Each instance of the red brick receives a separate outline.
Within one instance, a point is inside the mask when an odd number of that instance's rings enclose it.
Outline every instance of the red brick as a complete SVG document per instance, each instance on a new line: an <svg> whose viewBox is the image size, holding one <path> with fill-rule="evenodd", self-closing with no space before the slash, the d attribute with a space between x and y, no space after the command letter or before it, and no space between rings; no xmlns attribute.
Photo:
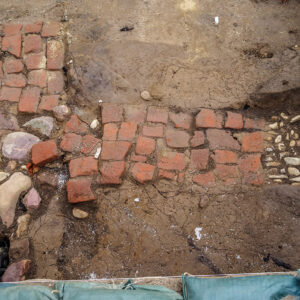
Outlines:
<svg viewBox="0 0 300 300"><path fill-rule="evenodd" d="M226 183L227 184L235 184L239 183L239 175L238 170L236 166L225 165L221 164L217 164L215 169L215 173L218 179Z"/></svg>
<svg viewBox="0 0 300 300"><path fill-rule="evenodd" d="M36 113L37 111L38 106L40 98L40 88L34 87L29 87L31 88L24 89L21 96L19 104L19 112L30 113Z"/></svg>
<svg viewBox="0 0 300 300"><path fill-rule="evenodd" d="M4 71L9 74L12 73L18 73L22 71L24 67L22 60L18 59L10 58L6 58L8 59L5 59L3 66Z"/></svg>
<svg viewBox="0 0 300 300"><path fill-rule="evenodd" d="M150 126L145 126L147 125L143 126L142 133L144 136L155 137L163 137L164 135L164 129L162 125Z"/></svg>
<svg viewBox="0 0 300 300"><path fill-rule="evenodd" d="M4 80L4 84L7 86L12 87L25 87L26 85L26 79L24 75L22 74L8 74Z"/></svg>
<svg viewBox="0 0 300 300"><path fill-rule="evenodd" d="M21 52L21 33L20 35L19 33L12 36L7 36L3 38L2 43L2 51L6 51L12 54L18 58L20 58Z"/></svg>
<svg viewBox="0 0 300 300"><path fill-rule="evenodd" d="M240 146L237 140L235 140L232 136L230 132L224 130L212 129L208 129L206 132L209 145L211 149L227 149L240 150Z"/></svg>
<svg viewBox="0 0 300 300"><path fill-rule="evenodd" d="M149 107L148 109L147 120L148 122L161 123L167 124L168 120L168 112L167 110L155 107Z"/></svg>
<svg viewBox="0 0 300 300"><path fill-rule="evenodd" d="M64 89L64 80L63 73L59 71L51 71L53 72L48 72L48 93L51 94L60 94Z"/></svg>
<svg viewBox="0 0 300 300"><path fill-rule="evenodd" d="M213 157L216 163L226 164L231 163L237 163L237 158L238 160L237 154L231 151L225 150L215 150L215 154L214 157Z"/></svg>
<svg viewBox="0 0 300 300"><path fill-rule="evenodd" d="M161 155L159 155L158 158L158 168L168 170L180 170L180 171L184 170L187 164L185 161L185 158L183 153L172 152L168 152Z"/></svg>
<svg viewBox="0 0 300 300"><path fill-rule="evenodd" d="M182 183L184 180L184 176L185 176L183 172L180 172L178 175L177 181L180 183Z"/></svg>
<svg viewBox="0 0 300 300"><path fill-rule="evenodd" d="M77 115L72 115L69 121L66 123L64 131L67 133L73 132L74 133L83 134L88 133L88 128L87 124L80 120Z"/></svg>
<svg viewBox="0 0 300 300"><path fill-rule="evenodd" d="M68 133L64 135L63 136L60 144L60 148L64 151L71 152L79 152L81 148L82 138L81 136L73 133Z"/></svg>
<svg viewBox="0 0 300 300"><path fill-rule="evenodd" d="M197 184L201 185L205 187L210 187L215 185L215 180L213 172L208 172L206 173L200 174L193 176L192 181Z"/></svg>
<svg viewBox="0 0 300 300"><path fill-rule="evenodd" d="M125 162L123 161L119 161L115 162L104 162L101 168L100 167L101 177L101 184L121 184L122 182L121 178L125 171Z"/></svg>
<svg viewBox="0 0 300 300"><path fill-rule="evenodd" d="M24 52L26 54L32 52L40 52L42 49L42 40L40 36L32 34L33 35L28 35L24 37L24 44L23 42Z"/></svg>
<svg viewBox="0 0 300 300"><path fill-rule="evenodd" d="M263 150L263 133L261 132L252 132L254 133L249 133L245 134L242 138L242 151L245 152L262 152Z"/></svg>
<svg viewBox="0 0 300 300"><path fill-rule="evenodd" d="M123 122L121 125L118 136L119 141L120 140L128 140L130 141L134 139L136 134L137 128L137 124L133 122Z"/></svg>
<svg viewBox="0 0 300 300"><path fill-rule="evenodd" d="M180 130L172 129L167 129L166 134L166 142L169 147L176 148L181 148L188 147L189 145L189 141L190 137L188 133L184 131Z"/></svg>
<svg viewBox="0 0 300 300"><path fill-rule="evenodd" d="M123 110L121 106L120 105L108 104L103 104L102 107L102 123L119 122L123 120L123 115L122 117L123 111Z"/></svg>
<svg viewBox="0 0 300 300"><path fill-rule="evenodd" d="M4 77L3 68L2 69L3 64L1 60L0 62L0 78L3 78ZM1 87L1 83L0 81L0 85ZM1 43L1 39L0 41Z"/></svg>
<svg viewBox="0 0 300 300"><path fill-rule="evenodd" d="M67 182L67 186L68 202L72 203L76 203L89 201L95 199L95 197L91 189L91 184L92 182L90 178L75 178L77 179L72 179Z"/></svg>
<svg viewBox="0 0 300 300"><path fill-rule="evenodd" d="M58 147L57 149L56 141L54 140L49 140L47 141L38 143L32 146L32 160L33 164L38 166L42 166L57 159L59 156Z"/></svg>
<svg viewBox="0 0 300 300"><path fill-rule="evenodd" d="M248 155L245 157L239 160L239 165L238 163L239 169L243 175L243 180L242 178L243 183L248 184L259 185L263 183L262 169L261 160L261 155L259 154L251 154L253 155Z"/></svg>
<svg viewBox="0 0 300 300"><path fill-rule="evenodd" d="M102 140L116 140L118 129L117 124L113 123L108 123L104 125L103 134Z"/></svg>
<svg viewBox="0 0 300 300"><path fill-rule="evenodd" d="M103 141L102 149L101 154L101 159L104 160L123 160L128 152L131 145L131 143L126 141Z"/></svg>
<svg viewBox="0 0 300 300"><path fill-rule="evenodd" d="M135 163L132 169L131 168L131 173L135 180L136 180L141 183L144 183L153 179L155 168L155 166L149 164L141 163Z"/></svg>
<svg viewBox="0 0 300 300"><path fill-rule="evenodd" d="M12 36L17 34L20 33L21 29L22 29L22 25L20 24L4 24L4 32L5 36Z"/></svg>
<svg viewBox="0 0 300 300"><path fill-rule="evenodd" d="M69 166L70 176L73 177L84 176L97 174L98 170L98 161L92 157L79 157L81 158L74 159L70 161Z"/></svg>
<svg viewBox="0 0 300 300"><path fill-rule="evenodd" d="M263 130L265 126L265 120L263 119L254 119L246 118L245 120L245 124L244 128L248 129L252 129Z"/></svg>
<svg viewBox="0 0 300 300"><path fill-rule="evenodd" d="M148 155L152 153L155 149L155 140L150 138L139 136L137 140L136 147L136 153L139 154L144 155Z"/></svg>
<svg viewBox="0 0 300 300"><path fill-rule="evenodd" d="M91 135L84 135L82 141L82 146L81 151L83 154L87 154L91 152L96 146L99 143L99 139L98 139Z"/></svg>
<svg viewBox="0 0 300 300"><path fill-rule="evenodd" d="M202 127L207 128L222 128L222 123L223 119L222 115L218 114L216 114L213 110L207 109L201 109L201 111L197 114L196 119L196 128Z"/></svg>
<svg viewBox="0 0 300 300"><path fill-rule="evenodd" d="M44 23L40 22L35 22L37 23L28 24L24 25L24 33L39 33L41 32L42 24Z"/></svg>
<svg viewBox="0 0 300 300"><path fill-rule="evenodd" d="M46 58L43 53L33 53L26 55L24 59L25 63L25 64L28 70L40 69L44 69L46 66Z"/></svg>
<svg viewBox="0 0 300 300"><path fill-rule="evenodd" d="M209 157L209 149L198 149L196 150L191 150L191 165L192 169L201 170L206 169L208 165Z"/></svg>
<svg viewBox="0 0 300 300"><path fill-rule="evenodd" d="M42 88L46 87L47 79L47 72L44 70L33 70L28 73L28 84L38 86Z"/></svg>
<svg viewBox="0 0 300 300"><path fill-rule="evenodd" d="M225 123L225 127L227 128L238 129L242 129L243 127L243 118L241 114L235 113L228 111L227 114L227 119Z"/></svg>
<svg viewBox="0 0 300 300"><path fill-rule="evenodd" d="M133 154L131 156L131 161L142 162L146 162L147 160L147 158L145 156Z"/></svg>
<svg viewBox="0 0 300 300"><path fill-rule="evenodd" d="M60 23L56 22L52 22L50 23L44 23L43 26L41 36L44 37L52 37L58 35L58 34L60 30Z"/></svg>
<svg viewBox="0 0 300 300"><path fill-rule="evenodd" d="M193 136L190 142L191 147L197 147L204 144L205 139L204 137L204 133L201 131L195 131Z"/></svg>
<svg viewBox="0 0 300 300"><path fill-rule="evenodd" d="M145 120L146 113L146 109L143 107L137 107L131 106L125 108L125 120L130 122L143 123Z"/></svg>
<svg viewBox="0 0 300 300"><path fill-rule="evenodd" d="M175 179L175 173L173 172L168 171L164 170L159 170L158 174L158 178L168 179L173 180Z"/></svg>
<svg viewBox="0 0 300 300"><path fill-rule="evenodd" d="M170 119L174 124L176 128L178 128L189 129L191 125L192 118L189 114L183 113L174 113L170 112L169 115Z"/></svg>
<svg viewBox="0 0 300 300"><path fill-rule="evenodd" d="M6 87L2 87L0 97L0 101L6 101L15 102L19 102L20 97L22 89L20 88L14 88Z"/></svg>
<svg viewBox="0 0 300 300"><path fill-rule="evenodd" d="M46 96L42 96L42 98L39 107L40 110L48 111L52 111L58 104L59 96L57 95L50 95Z"/></svg>
<svg viewBox="0 0 300 300"><path fill-rule="evenodd" d="M47 69L52 70L58 70L64 67L64 46L62 42L54 40L51 40L47 42Z"/></svg>

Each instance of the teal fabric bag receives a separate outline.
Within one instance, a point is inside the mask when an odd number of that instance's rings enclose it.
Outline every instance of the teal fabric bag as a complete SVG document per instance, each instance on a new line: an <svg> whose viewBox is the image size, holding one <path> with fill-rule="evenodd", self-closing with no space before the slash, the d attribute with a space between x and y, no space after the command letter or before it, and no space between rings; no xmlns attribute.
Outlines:
<svg viewBox="0 0 300 300"><path fill-rule="evenodd" d="M287 296L296 296L300 300L300 270L298 270L298 276L279 274L281 275L266 275L244 276L239 277L199 278L192 276L182 276L183 292L185 300L234 300L280 300Z"/></svg>
<svg viewBox="0 0 300 300"><path fill-rule="evenodd" d="M59 300L58 295L59 294L52 293L51 289L47 287L39 285L32 285L16 284L4 283L0 283L0 299L7 300Z"/></svg>
<svg viewBox="0 0 300 300"><path fill-rule="evenodd" d="M58 282L56 285L56 289L59 290L60 299L67 300L130 300L183 300L182 296L176 292L167 288L160 286L156 286L136 285L131 282L133 281L129 281L124 285L116 285L96 283L83 282Z"/></svg>

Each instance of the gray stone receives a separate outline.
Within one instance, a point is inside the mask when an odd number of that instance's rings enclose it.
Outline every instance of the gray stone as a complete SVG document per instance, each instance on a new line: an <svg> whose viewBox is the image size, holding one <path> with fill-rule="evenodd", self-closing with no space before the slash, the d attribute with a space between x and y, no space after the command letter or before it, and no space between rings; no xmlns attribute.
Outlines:
<svg viewBox="0 0 300 300"><path fill-rule="evenodd" d="M67 117L71 115L71 111L68 106L64 105L61 105L57 106L52 110L55 118L59 121L64 121L66 118Z"/></svg>
<svg viewBox="0 0 300 300"><path fill-rule="evenodd" d="M293 176L297 176L300 175L300 172L297 168L293 167L289 167L288 169L288 173Z"/></svg>
<svg viewBox="0 0 300 300"><path fill-rule="evenodd" d="M14 263L8 266L8 267L5 271L2 277L2 282L15 282L25 280L25 275L28 271L29 270L31 261L29 260L23 260L16 263Z"/></svg>
<svg viewBox="0 0 300 300"><path fill-rule="evenodd" d="M269 175L269 178L274 179L284 179L289 178L285 175Z"/></svg>
<svg viewBox="0 0 300 300"><path fill-rule="evenodd" d="M151 100L151 96L149 92L145 90L146 91L142 91L141 93L141 97L142 99L147 101Z"/></svg>
<svg viewBox="0 0 300 300"><path fill-rule="evenodd" d="M0 172L0 183L6 179L9 175L9 174L4 172Z"/></svg>
<svg viewBox="0 0 300 300"><path fill-rule="evenodd" d="M17 119L14 116L10 115L5 116L1 111L0 113L0 130L11 130L16 131L14 130L19 130L19 127Z"/></svg>
<svg viewBox="0 0 300 300"><path fill-rule="evenodd" d="M300 165L300 158L294 157L285 157L284 159L287 164L289 165L293 165L295 166Z"/></svg>
<svg viewBox="0 0 300 300"><path fill-rule="evenodd" d="M296 182L300 182L300 176L298 177L296 177L289 180Z"/></svg>
<svg viewBox="0 0 300 300"><path fill-rule="evenodd" d="M29 222L30 222L30 216L29 214L25 214L25 215L20 216L17 220L18 227L16 232L17 238L19 238L24 235L27 234Z"/></svg>
<svg viewBox="0 0 300 300"><path fill-rule="evenodd" d="M9 180L0 185L0 216L4 224L8 227L13 223L14 218L15 214L15 210L16 204L21 193L27 191L31 186L31 181L30 177L26 176L21 172L17 172L12 175Z"/></svg>
<svg viewBox="0 0 300 300"><path fill-rule="evenodd" d="M29 239L27 238L23 238L25 239L15 240L11 240L10 243L9 255L11 260L15 261L19 260L23 258L28 258L30 253L29 247L30 247Z"/></svg>
<svg viewBox="0 0 300 300"><path fill-rule="evenodd" d="M39 133L48 137L50 137L54 126L54 119L51 117L47 117L43 116L43 117L34 118L23 125L24 127L29 128L34 131L39 132Z"/></svg>
<svg viewBox="0 0 300 300"><path fill-rule="evenodd" d="M40 141L41 140L37 137L31 134L23 132L16 132L8 134L5 138L4 137L2 148L2 155L10 159L14 159L20 161L24 161L28 160L28 157L31 150L32 146Z"/></svg>
<svg viewBox="0 0 300 300"><path fill-rule="evenodd" d="M82 210L77 208L73 208L73 216L76 218L80 219L84 219L84 218L88 217L89 214L86 212Z"/></svg>

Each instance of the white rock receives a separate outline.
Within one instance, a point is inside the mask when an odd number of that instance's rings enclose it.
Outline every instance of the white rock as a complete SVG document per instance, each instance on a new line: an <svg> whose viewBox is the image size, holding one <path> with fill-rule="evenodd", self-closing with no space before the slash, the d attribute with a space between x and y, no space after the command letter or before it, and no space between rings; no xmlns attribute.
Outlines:
<svg viewBox="0 0 300 300"><path fill-rule="evenodd" d="M9 175L9 173L4 172L0 172L0 182L4 181Z"/></svg>
<svg viewBox="0 0 300 300"><path fill-rule="evenodd" d="M291 130L290 135L291 133L291 136L295 133L294 130Z"/></svg>
<svg viewBox="0 0 300 300"><path fill-rule="evenodd" d="M300 165L300 158L294 157L286 157L284 158L285 162L289 165L292 165L296 166Z"/></svg>
<svg viewBox="0 0 300 300"><path fill-rule="evenodd" d="M16 233L17 237L19 238L27 233L28 229L29 222L30 220L30 216L29 214L25 214L25 215L20 216L17 221L18 227Z"/></svg>
<svg viewBox="0 0 300 300"><path fill-rule="evenodd" d="M273 161L273 158L268 156L269 157L266 157L264 161L267 162Z"/></svg>
<svg viewBox="0 0 300 300"><path fill-rule="evenodd" d="M278 144L278 148L280 151L284 151L286 149L286 145L285 147L284 143L280 143Z"/></svg>
<svg viewBox="0 0 300 300"><path fill-rule="evenodd" d="M290 147L294 147L296 144L295 140L291 140L290 143Z"/></svg>
<svg viewBox="0 0 300 300"><path fill-rule="evenodd" d="M287 152L283 152L279 154L281 160L284 156L286 156L290 154Z"/></svg>
<svg viewBox="0 0 300 300"><path fill-rule="evenodd" d="M267 162L266 165L268 167L276 167L280 166L280 163L278 162Z"/></svg>
<svg viewBox="0 0 300 300"><path fill-rule="evenodd" d="M73 208L73 216L76 218L80 219L84 219L84 218L88 217L89 214L86 212L82 210L77 208Z"/></svg>
<svg viewBox="0 0 300 300"><path fill-rule="evenodd" d="M279 123L280 128L284 127L284 123L282 122Z"/></svg>
<svg viewBox="0 0 300 300"><path fill-rule="evenodd" d="M8 181L4 182L0 187L0 216L4 224L8 227L13 223L14 218L15 214L15 210L16 204L21 193L27 191L31 186L31 181L30 177L26 176L20 172L16 172L10 177Z"/></svg>
<svg viewBox="0 0 300 300"><path fill-rule="evenodd" d="M282 183L282 180L280 179L274 179L273 181L277 183Z"/></svg>
<svg viewBox="0 0 300 300"><path fill-rule="evenodd" d="M300 182L300 176L295 178L289 179L292 181L296 182Z"/></svg>
<svg viewBox="0 0 300 300"><path fill-rule="evenodd" d="M298 139L299 138L299 134L297 133L295 133L294 136L295 139Z"/></svg>
<svg viewBox="0 0 300 300"><path fill-rule="evenodd" d="M289 178L285 175L269 175L269 178L274 179L284 179Z"/></svg>
<svg viewBox="0 0 300 300"><path fill-rule="evenodd" d="M275 143L280 143L282 140L282 136L280 135L278 135L275 140Z"/></svg>
<svg viewBox="0 0 300 300"><path fill-rule="evenodd" d="M289 118L283 111L280 115L283 119L287 120Z"/></svg>
<svg viewBox="0 0 300 300"><path fill-rule="evenodd" d="M300 115L296 115L298 116L293 117L290 122L290 123L294 123L300 120Z"/></svg>
<svg viewBox="0 0 300 300"><path fill-rule="evenodd" d="M149 92L147 91L142 91L141 93L141 97L142 99L147 101L151 100L151 96Z"/></svg>
<svg viewBox="0 0 300 300"><path fill-rule="evenodd" d="M97 150L94 156L97 160L98 159L101 153L101 147L97 148Z"/></svg>
<svg viewBox="0 0 300 300"><path fill-rule="evenodd" d="M275 123L269 124L269 127L272 129L278 129L278 124L276 121Z"/></svg>
<svg viewBox="0 0 300 300"><path fill-rule="evenodd" d="M280 173L285 174L286 173L285 169L282 169L281 168Z"/></svg>
<svg viewBox="0 0 300 300"><path fill-rule="evenodd" d="M289 167L288 169L288 173L293 176L299 176L300 174L300 172L297 168L293 167Z"/></svg>
<svg viewBox="0 0 300 300"><path fill-rule="evenodd" d="M286 136L286 140L289 140L289 133L287 133Z"/></svg>
<svg viewBox="0 0 300 300"><path fill-rule="evenodd" d="M99 121L96 119L92 121L90 125L91 130L92 129L96 129L99 125Z"/></svg>

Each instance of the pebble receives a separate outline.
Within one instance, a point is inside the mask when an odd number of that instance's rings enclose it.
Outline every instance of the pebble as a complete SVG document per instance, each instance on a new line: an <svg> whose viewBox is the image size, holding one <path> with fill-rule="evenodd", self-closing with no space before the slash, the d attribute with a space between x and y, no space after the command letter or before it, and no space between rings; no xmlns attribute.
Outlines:
<svg viewBox="0 0 300 300"><path fill-rule="evenodd" d="M0 172L0 183L5 180L5 179L9 177L9 173L4 172Z"/></svg>
<svg viewBox="0 0 300 300"><path fill-rule="evenodd" d="M285 175L284 175L269 175L269 178L274 179L285 179L289 177Z"/></svg>
<svg viewBox="0 0 300 300"><path fill-rule="evenodd" d="M300 165L300 158L294 157L285 157L284 159L287 164L289 165L293 165L295 166Z"/></svg>
<svg viewBox="0 0 300 300"><path fill-rule="evenodd" d="M151 96L149 92L145 90L146 91L142 91L141 93L141 97L142 99L147 101L151 100Z"/></svg>
<svg viewBox="0 0 300 300"><path fill-rule="evenodd" d="M273 158L268 156L268 157L265 158L264 161L267 162L273 161Z"/></svg>
<svg viewBox="0 0 300 300"><path fill-rule="evenodd" d="M273 181L277 183L282 183L282 180L280 179L274 179Z"/></svg>
<svg viewBox="0 0 300 300"><path fill-rule="evenodd" d="M283 119L287 120L289 118L283 111L280 115Z"/></svg>
<svg viewBox="0 0 300 300"><path fill-rule="evenodd" d="M294 147L296 144L295 140L291 140L290 143L290 147Z"/></svg>
<svg viewBox="0 0 300 300"><path fill-rule="evenodd" d="M278 129L278 124L276 121L275 123L269 124L269 127L272 129Z"/></svg>
<svg viewBox="0 0 300 300"><path fill-rule="evenodd" d="M300 182L295 182L290 185L294 186L300 186Z"/></svg>
<svg viewBox="0 0 300 300"><path fill-rule="evenodd" d="M54 126L54 120L52 117L45 116L41 117L35 118L25 123L23 126L39 133L48 137L50 137Z"/></svg>
<svg viewBox="0 0 300 300"><path fill-rule="evenodd" d="M41 200L41 198L39 194L35 188L31 188L24 198L23 203L24 201L24 205L28 208L32 208L37 209L39 207Z"/></svg>
<svg viewBox="0 0 300 300"><path fill-rule="evenodd" d="M7 165L5 170L8 172L11 172L16 169L17 165L17 162L13 160L11 161L9 161Z"/></svg>
<svg viewBox="0 0 300 300"><path fill-rule="evenodd" d="M267 172L269 173L267 174L274 175L278 174L278 169L274 168L269 169Z"/></svg>
<svg viewBox="0 0 300 300"><path fill-rule="evenodd" d="M64 121L67 117L71 115L71 111L68 106L64 105L59 105L52 109L55 118L59 121Z"/></svg>
<svg viewBox="0 0 300 300"><path fill-rule="evenodd" d="M299 134L297 133L295 133L294 136L295 139L298 139L299 138Z"/></svg>
<svg viewBox="0 0 300 300"><path fill-rule="evenodd" d="M74 217L79 219L83 219L87 217L88 217L89 214L86 212L82 210L77 208L73 208L73 215Z"/></svg>
<svg viewBox="0 0 300 300"><path fill-rule="evenodd" d="M8 227L12 225L14 218L16 205L20 195L22 192L26 192L31 186L31 181L30 177L26 176L20 172L16 172L5 182L0 186L0 216L4 224Z"/></svg>
<svg viewBox="0 0 300 300"><path fill-rule="evenodd" d="M286 156L290 154L287 152L283 152L279 154L281 160L284 156Z"/></svg>
<svg viewBox="0 0 300 300"><path fill-rule="evenodd" d="M276 167L280 166L280 163L278 162L267 162L266 165L268 167Z"/></svg>
<svg viewBox="0 0 300 300"><path fill-rule="evenodd" d="M287 133L286 136L286 140L289 140L289 133Z"/></svg>
<svg viewBox="0 0 300 300"><path fill-rule="evenodd" d="M96 129L99 125L99 121L96 119L92 121L90 125L91 130L92 129Z"/></svg>
<svg viewBox="0 0 300 300"><path fill-rule="evenodd" d="M285 174L286 172L286 170L284 168L280 170L280 173Z"/></svg>
<svg viewBox="0 0 300 300"><path fill-rule="evenodd" d="M291 133L291 136L295 133L294 130L291 130L290 135Z"/></svg>
<svg viewBox="0 0 300 300"><path fill-rule="evenodd" d="M280 143L278 144L278 148L280 151L284 151L286 148L285 144L284 143Z"/></svg>
<svg viewBox="0 0 300 300"><path fill-rule="evenodd" d="M278 135L275 139L275 143L280 143L282 140L282 135Z"/></svg>
<svg viewBox="0 0 300 300"><path fill-rule="evenodd" d="M31 261L29 260L22 260L20 261L12 264L8 266L3 275L1 281L4 282L14 282L21 281L25 280L25 275L28 271L29 270Z"/></svg>
<svg viewBox="0 0 300 300"><path fill-rule="evenodd" d="M296 115L298 116L293 117L290 122L290 123L294 123L300 120L300 115Z"/></svg>
<svg viewBox="0 0 300 300"><path fill-rule="evenodd" d="M27 234L28 227L30 220L30 216L29 214L25 214L25 215L20 216L17 220L18 227L16 232L17 238L19 238L24 235Z"/></svg>
<svg viewBox="0 0 300 300"><path fill-rule="evenodd" d="M297 176L300 175L300 172L297 168L293 167L289 167L288 169L288 173L293 176Z"/></svg>
<svg viewBox="0 0 300 300"><path fill-rule="evenodd" d="M14 130L19 130L19 126L16 117L15 117L11 115L5 116L1 111L0 113L0 130L11 130L16 131Z"/></svg>
<svg viewBox="0 0 300 300"><path fill-rule="evenodd" d="M284 123L282 122L281 121L279 125L281 129L283 126L284 128Z"/></svg>
<svg viewBox="0 0 300 300"><path fill-rule="evenodd" d="M10 159L13 159L21 161L28 160L30 151L31 151L32 146L40 141L41 140L37 137L31 134L23 132L16 132L8 134L3 141L2 152L3 156L4 156Z"/></svg>
<svg viewBox="0 0 300 300"><path fill-rule="evenodd" d="M267 152L272 152L273 150L274 149L269 147L267 148L266 149Z"/></svg>
<svg viewBox="0 0 300 300"><path fill-rule="evenodd" d="M298 177L296 177L289 180L296 182L300 182L300 176Z"/></svg>

